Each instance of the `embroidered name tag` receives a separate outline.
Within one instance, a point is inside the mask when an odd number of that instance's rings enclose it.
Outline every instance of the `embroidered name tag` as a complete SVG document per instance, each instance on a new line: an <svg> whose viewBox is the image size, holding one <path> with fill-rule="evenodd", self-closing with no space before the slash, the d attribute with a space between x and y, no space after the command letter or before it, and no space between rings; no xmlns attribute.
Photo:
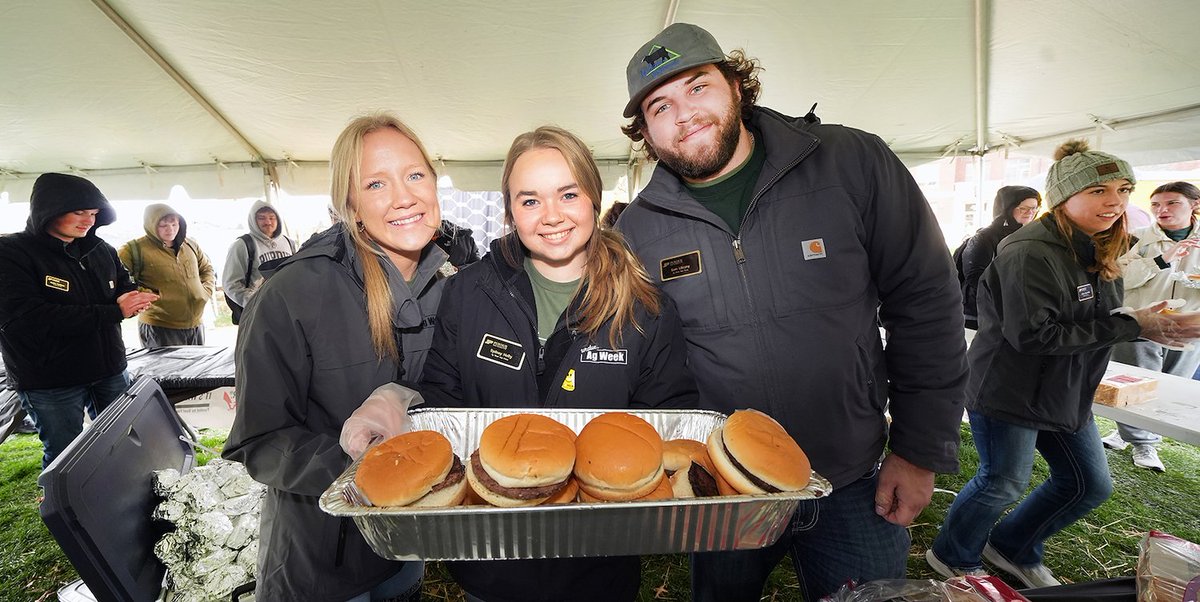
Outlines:
<svg viewBox="0 0 1200 602"><path fill-rule="evenodd" d="M1094 296L1093 288L1091 284L1084 284L1077 287L1077 293L1078 301L1086 301L1091 300Z"/></svg>
<svg viewBox="0 0 1200 602"><path fill-rule="evenodd" d="M68 292L70 288L70 282L64 279L47 275L45 278L45 286L59 291Z"/></svg>
<svg viewBox="0 0 1200 602"><path fill-rule="evenodd" d="M660 280L666 281L678 278L700 274L703 270L699 250L667 258L660 261Z"/></svg>
<svg viewBox="0 0 1200 602"><path fill-rule="evenodd" d="M618 365L627 365L627 349L603 349L593 345L581 349L581 354L580 361L585 363Z"/></svg>
<svg viewBox="0 0 1200 602"><path fill-rule="evenodd" d="M478 358L516 370L521 370L526 355L521 344L489 334L485 334L477 352Z"/></svg>
<svg viewBox="0 0 1200 602"><path fill-rule="evenodd" d="M802 241L803 256L804 260L809 260L825 258L826 256L825 246L822 237L815 239Z"/></svg>

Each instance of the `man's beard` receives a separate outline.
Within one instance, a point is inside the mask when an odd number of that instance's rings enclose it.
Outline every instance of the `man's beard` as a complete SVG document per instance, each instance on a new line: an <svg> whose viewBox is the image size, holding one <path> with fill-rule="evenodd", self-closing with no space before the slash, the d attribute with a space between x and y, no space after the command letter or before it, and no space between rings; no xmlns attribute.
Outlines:
<svg viewBox="0 0 1200 602"><path fill-rule="evenodd" d="M737 106L732 103L723 118L713 124L718 128L715 147L708 149L699 149L694 156L686 156L672 148L656 146L647 138L661 162L686 179L691 180L702 180L710 178L722 170L729 162L735 153L740 136L741 122Z"/></svg>

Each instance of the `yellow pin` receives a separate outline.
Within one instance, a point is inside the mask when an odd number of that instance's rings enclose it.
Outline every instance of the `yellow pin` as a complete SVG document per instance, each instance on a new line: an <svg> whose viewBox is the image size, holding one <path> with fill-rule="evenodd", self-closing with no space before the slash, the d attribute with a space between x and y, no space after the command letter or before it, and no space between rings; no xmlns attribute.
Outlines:
<svg viewBox="0 0 1200 602"><path fill-rule="evenodd" d="M562 389L568 391L575 391L575 370L570 368L562 384Z"/></svg>

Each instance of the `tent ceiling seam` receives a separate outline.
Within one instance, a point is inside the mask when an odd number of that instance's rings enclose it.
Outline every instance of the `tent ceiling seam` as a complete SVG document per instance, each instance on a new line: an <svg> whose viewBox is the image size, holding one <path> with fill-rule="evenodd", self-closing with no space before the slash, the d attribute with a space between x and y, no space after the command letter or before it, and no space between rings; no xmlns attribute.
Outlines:
<svg viewBox="0 0 1200 602"><path fill-rule="evenodd" d="M161 68L194 100L234 137L239 144L249 153L254 161L266 163L268 159L229 121L135 29L104 0L91 0L95 5L150 58Z"/></svg>

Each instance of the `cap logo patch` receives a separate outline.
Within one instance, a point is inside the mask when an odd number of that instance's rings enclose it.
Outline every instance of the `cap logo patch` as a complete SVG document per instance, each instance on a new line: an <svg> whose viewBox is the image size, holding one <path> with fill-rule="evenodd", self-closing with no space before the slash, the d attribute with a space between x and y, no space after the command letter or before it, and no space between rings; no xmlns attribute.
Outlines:
<svg viewBox="0 0 1200 602"><path fill-rule="evenodd" d="M664 47L659 45L654 45L651 50L643 59L643 66L640 73L642 77L648 77L654 74L657 70L678 58L680 54Z"/></svg>
<svg viewBox="0 0 1200 602"><path fill-rule="evenodd" d="M1120 170L1119 166L1115 162L1111 162L1096 166L1096 173L1101 176L1107 175L1119 172Z"/></svg>

